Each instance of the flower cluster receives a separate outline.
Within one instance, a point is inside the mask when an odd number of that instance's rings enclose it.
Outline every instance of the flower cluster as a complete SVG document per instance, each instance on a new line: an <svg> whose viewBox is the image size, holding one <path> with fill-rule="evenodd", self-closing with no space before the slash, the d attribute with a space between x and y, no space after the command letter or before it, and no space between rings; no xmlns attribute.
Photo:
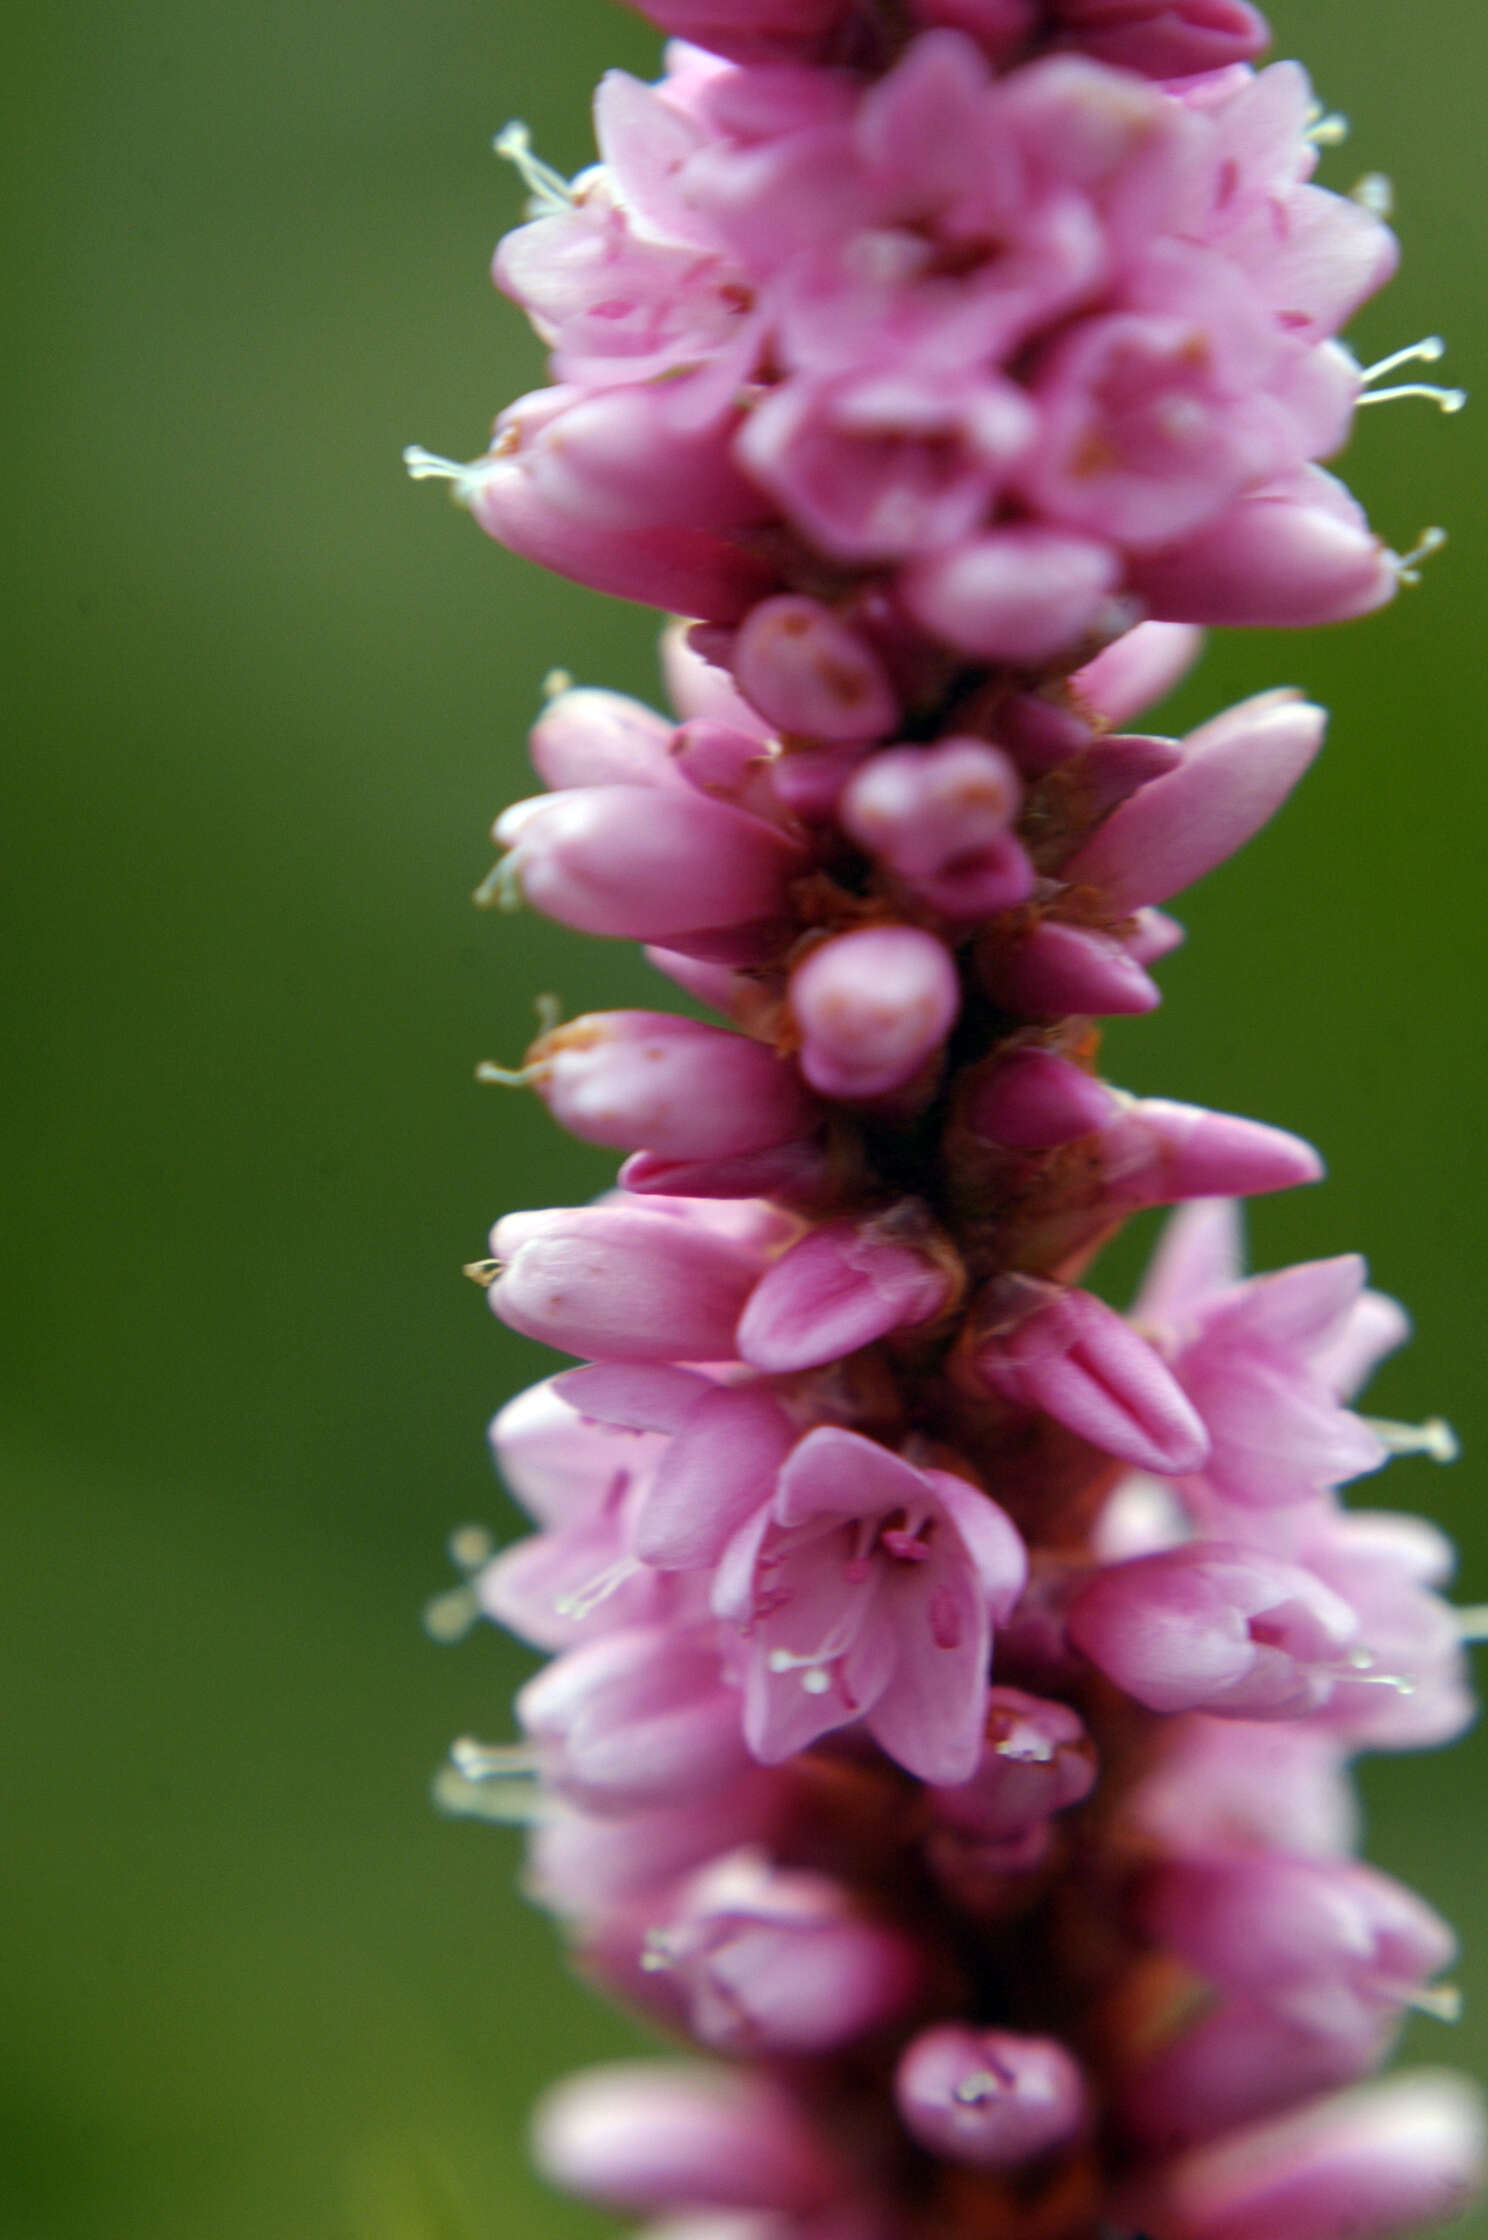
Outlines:
<svg viewBox="0 0 1488 2240"><path fill-rule="evenodd" d="M504 1323L580 1361L508 1404L492 1428L497 1463L538 1529L499 1556L470 1545L468 1602L554 1658L519 1694L517 1745L458 1744L446 1800L533 1819L529 1879L597 1983L722 2063L602 2072L560 2088L539 2115L539 2158L562 2184L656 2223L653 2240L1326 2240L1395 2233L1461 2205L1482 2156L1476 2103L1433 2075L1335 2097L1379 2066L1409 2008L1449 2015L1452 1933L1424 1901L1352 1857L1351 1755L1445 1742L1472 1716L1445 1541L1417 1518L1344 1508L1339 1488L1449 1434L1368 1420L1350 1402L1407 1325L1352 1254L1246 1278L1236 1201L1318 1179L1318 1155L1278 1127L1113 1088L1097 1074L1098 1020L1158 1003L1152 969L1183 935L1161 906L1247 841L1288 795L1321 745L1322 715L1293 692L1264 693L1177 740L1127 728L1195 658L1198 622L1337 619L1380 603L1402 572L1316 461L1342 443L1365 378L1334 334L1394 259L1378 216L1310 185L1314 111L1300 70L1250 71L1260 24L1237 0L935 0L896 11L854 0L667 0L647 12L706 46L673 47L659 88L608 78L597 108L603 163L568 187L519 153L542 207L498 252L497 275L551 343L558 386L513 406L459 493L502 540L584 580L702 618L664 641L674 719L604 690L558 689L531 736L543 792L503 813L487 900L522 900L577 930L636 941L696 1009L614 1012L547 1026L515 1072L577 1137L627 1153L616 1190L592 1206L507 1214L474 1270ZM1122 1315L1081 1280L1128 1215L1175 1207L1141 1296Z"/></svg>

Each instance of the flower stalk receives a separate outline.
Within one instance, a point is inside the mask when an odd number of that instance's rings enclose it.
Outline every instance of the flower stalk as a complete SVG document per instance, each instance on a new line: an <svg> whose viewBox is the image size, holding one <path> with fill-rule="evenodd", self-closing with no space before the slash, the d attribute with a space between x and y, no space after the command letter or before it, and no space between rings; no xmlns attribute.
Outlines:
<svg viewBox="0 0 1488 2240"><path fill-rule="evenodd" d="M1271 1124L1123 1092L1099 1076L1099 1020L1152 1009L1179 927L1162 906L1249 840L1306 773L1325 719L1295 692L1266 692L1176 740L1128 728L1197 657L1201 627L1342 622L1388 601L1441 533L1396 556L1327 469L1361 403L1461 393L1383 379L1441 352L1436 339L1362 369L1339 333L1396 262L1380 181L1350 199L1315 184L1319 149L1337 137L1297 64L1255 68L1267 31L1240 0L645 0L672 42L657 86L611 72L595 102L600 162L569 183L503 132L533 202L494 267L552 352L553 384L504 410L486 456L463 467L412 451L503 544L583 583L680 614L663 647L674 716L559 678L530 740L544 792L502 814L489 897L632 942L694 1007L550 1019L522 1063L480 1077L535 1090L572 1134L629 1155L599 1204L505 1215L473 1270L502 1321L578 1360L497 1415L494 1456L536 1531L503 1552L461 1539L466 1584L434 1606L443 1639L479 1610L553 1657L518 1696L516 1745L459 1744L438 1793L449 1809L530 1824L529 1880L595 1984L707 2058L575 2078L542 2103L536 2152L553 2179L676 2240L1379 2240L1461 2208L1482 2176L1479 2104L1445 2074L1370 2084L1409 2011L1451 2016L1453 1933L1425 1901L1353 1858L1352 1758L1448 1741L1473 1714L1446 1542L1414 1516L1348 1510L1340 1490L1405 1451L1451 1456L1450 1433L1372 1422L1351 1403L1408 1324L1353 1254L1247 1276L1238 1202L1321 1177L1312 1147ZM1094 1255L1135 1210L1175 1208L1139 1297L1122 1315L1084 1284Z"/></svg>

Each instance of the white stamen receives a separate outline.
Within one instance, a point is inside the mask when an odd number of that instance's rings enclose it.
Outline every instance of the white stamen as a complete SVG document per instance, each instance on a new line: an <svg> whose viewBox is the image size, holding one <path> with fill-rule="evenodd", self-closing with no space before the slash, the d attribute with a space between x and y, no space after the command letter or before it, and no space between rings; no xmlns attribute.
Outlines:
<svg viewBox="0 0 1488 2240"><path fill-rule="evenodd" d="M556 1599L553 1605L555 1615L578 1622L586 1618L630 1579L644 1571L646 1567L638 1558L626 1557L617 1560L600 1572L585 1585Z"/></svg>
<svg viewBox="0 0 1488 2240"><path fill-rule="evenodd" d="M481 1061L474 1069L475 1082L485 1085L497 1085L521 1088L529 1087L546 1075L547 1068L540 1066L512 1069L504 1068L490 1061Z"/></svg>
<svg viewBox="0 0 1488 2240"><path fill-rule="evenodd" d="M1433 526L1422 532L1415 546L1407 554L1393 556L1396 573L1401 583L1415 587L1421 582L1421 566L1444 547L1448 541L1448 533L1443 527Z"/></svg>
<svg viewBox="0 0 1488 2240"><path fill-rule="evenodd" d="M535 1774L537 1761L532 1747L525 1743L502 1745L484 1744L468 1736L457 1738L450 1746L450 1761L457 1773L466 1780L476 1782L490 1780L504 1781L516 1777L530 1777Z"/></svg>
<svg viewBox="0 0 1488 2240"><path fill-rule="evenodd" d="M520 882L520 873L515 851L499 860L473 893L472 900L478 908L497 908L509 914L521 908L523 897Z"/></svg>
<svg viewBox="0 0 1488 2240"><path fill-rule="evenodd" d="M1468 1644L1488 1642L1488 1604L1458 1608L1455 1615L1459 1636L1463 1642Z"/></svg>
<svg viewBox="0 0 1488 2240"><path fill-rule="evenodd" d="M498 1782L472 1782L451 1766L442 1767L430 1786L435 1807L449 1816L479 1819L502 1825L532 1826L548 1816L549 1806L532 1780L524 1778Z"/></svg>
<svg viewBox="0 0 1488 2240"><path fill-rule="evenodd" d="M832 1677L826 1667L830 1659L826 1650L807 1656L796 1655L784 1649L776 1649L769 1654L768 1668L773 1674L782 1675L792 1671L800 1671L802 1689L809 1695L818 1696L829 1692Z"/></svg>
<svg viewBox="0 0 1488 2240"><path fill-rule="evenodd" d="M1394 184L1387 175L1379 172L1371 172L1363 175L1349 192L1349 199L1381 222L1386 222L1392 217L1395 205Z"/></svg>
<svg viewBox="0 0 1488 2240"><path fill-rule="evenodd" d="M1412 382L1377 390L1372 384L1407 366L1420 363L1436 363L1445 355L1446 345L1441 335L1430 335L1411 345L1403 347L1362 370L1360 378L1364 393L1358 399L1359 406L1417 398L1433 402L1446 414L1456 414L1468 401L1467 391L1433 384Z"/></svg>
<svg viewBox="0 0 1488 2240"><path fill-rule="evenodd" d="M1313 104L1302 136L1314 146L1321 149L1341 145L1348 137L1351 129L1348 118L1340 112L1325 112L1319 104Z"/></svg>
<svg viewBox="0 0 1488 2240"><path fill-rule="evenodd" d="M550 702L573 689L574 681L572 674L564 668L555 667L546 674L541 683L540 692L545 702Z"/></svg>
<svg viewBox="0 0 1488 2240"><path fill-rule="evenodd" d="M469 1524L460 1527L450 1534L446 1544L448 1555L457 1568L467 1573L479 1570L489 1561L495 1552L495 1541L487 1528L478 1524Z"/></svg>
<svg viewBox="0 0 1488 2240"><path fill-rule="evenodd" d="M528 190L527 214L533 218L565 213L574 206L574 195L569 182L553 167L542 160L533 152L529 128L520 120L511 120L493 139L493 148L497 155L514 166Z"/></svg>
<svg viewBox="0 0 1488 2240"><path fill-rule="evenodd" d="M468 472L467 465L433 453L421 445L409 444L404 447L401 456L410 478L416 481L435 479L458 483Z"/></svg>
<svg viewBox="0 0 1488 2240"><path fill-rule="evenodd" d="M1438 362L1444 357L1447 345L1440 335L1430 335L1413 344L1399 349L1360 371L1362 380L1366 385L1384 377L1409 364Z"/></svg>
<svg viewBox="0 0 1488 2240"><path fill-rule="evenodd" d="M453 1645L465 1637L482 1614L479 1601L473 1588L467 1583L431 1598L423 1608L422 1623L425 1631L432 1640L442 1645Z"/></svg>
<svg viewBox="0 0 1488 2240"><path fill-rule="evenodd" d="M1450 1464L1459 1459L1460 1446L1452 1426L1442 1417L1432 1417L1418 1425L1366 1417L1365 1424L1392 1456L1424 1456L1439 1464Z"/></svg>
<svg viewBox="0 0 1488 2240"><path fill-rule="evenodd" d="M1432 402L1446 415L1452 416L1464 409L1470 397L1466 390L1423 383L1408 383L1363 393L1356 401L1359 408L1408 399L1419 399Z"/></svg>
<svg viewBox="0 0 1488 2240"><path fill-rule="evenodd" d="M539 993L533 1002L541 1037L552 1033L562 1024L563 1008L561 999L552 992Z"/></svg>
<svg viewBox="0 0 1488 2240"><path fill-rule="evenodd" d="M969 2108L979 2107L997 2094L999 2087L998 2079L988 2070L972 2071L959 2079L952 2089L951 2097L956 2104Z"/></svg>
<svg viewBox="0 0 1488 2240"><path fill-rule="evenodd" d="M482 1288L487 1289L496 1282L502 1272L503 1263L496 1259L487 1259L462 1265L462 1274Z"/></svg>
<svg viewBox="0 0 1488 2240"><path fill-rule="evenodd" d="M647 1930L644 1937L639 1963L642 1972L651 1973L669 1972L676 1964L680 1956L676 1933L663 1928L653 1927Z"/></svg>
<svg viewBox="0 0 1488 2240"><path fill-rule="evenodd" d="M1459 1986L1447 1984L1396 1989L1394 1994L1406 2006L1417 2012L1447 2024L1454 2024L1461 2020L1464 2003L1463 1994Z"/></svg>

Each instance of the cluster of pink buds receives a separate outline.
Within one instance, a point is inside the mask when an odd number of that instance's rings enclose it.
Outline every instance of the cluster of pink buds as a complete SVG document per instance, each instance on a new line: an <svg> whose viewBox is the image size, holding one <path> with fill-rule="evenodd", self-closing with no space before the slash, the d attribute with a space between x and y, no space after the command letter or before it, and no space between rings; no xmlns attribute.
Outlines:
<svg viewBox="0 0 1488 2240"><path fill-rule="evenodd" d="M1409 574L1325 471L1372 379L1335 336L1395 260L1376 190L1343 199L1310 183L1326 126L1296 65L1252 70L1265 28L1243 0L647 0L674 43L657 87L611 74L596 104L602 163L568 184L505 133L535 201L495 268L552 348L556 385L512 405L456 492L501 541L585 582L685 614L663 645L674 718L596 688L556 689L530 740L544 792L505 811L487 898L633 942L693 1005L550 1023L515 1070L575 1136L626 1153L617 1188L594 1205L506 1214L475 1273L505 1324L578 1360L497 1415L495 1459L538 1529L503 1553L460 1539L468 1584L440 1607L441 1631L477 1609L553 1657L517 1697L518 1742L458 1744L440 1792L453 1807L531 1823L530 1888L565 1923L579 1967L616 1998L712 2058L580 2076L544 2102L537 2152L557 2182L682 2240L1385 2240L1464 2204L1483 2158L1476 2100L1446 2075L1368 2085L1410 2009L1450 2016L1453 1934L1425 1901L1352 1857L1351 1756L1445 1742L1472 1717L1446 1542L1415 1517L1344 1508L1338 1489L1402 1452L1451 1453L1447 1427L1373 1422L1350 1403L1407 1324L1352 1254L1247 1278L1236 1201L1318 1180L1316 1152L1276 1126L1116 1089L1097 1074L1098 1020L1158 1003L1153 969L1183 934L1162 906L1252 837L1309 767L1324 718L1295 692L1266 692L1177 740L1126 728L1191 665L1201 623L1323 622L1366 612ZM1128 1314L1084 1286L1089 1263L1130 1214L1178 1207Z"/></svg>

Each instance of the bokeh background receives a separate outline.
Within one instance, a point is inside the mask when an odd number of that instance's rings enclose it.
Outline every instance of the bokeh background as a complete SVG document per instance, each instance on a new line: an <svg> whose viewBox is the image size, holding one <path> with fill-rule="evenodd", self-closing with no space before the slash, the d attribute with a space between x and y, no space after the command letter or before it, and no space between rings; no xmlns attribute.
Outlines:
<svg viewBox="0 0 1488 2240"><path fill-rule="evenodd" d="M471 1086L473 1061L521 1051L539 989L577 1008L659 998L641 965L615 948L469 909L492 812L527 788L522 738L547 668L652 692L652 620L537 576L399 472L403 441L474 454L495 408L537 377L537 348L483 279L491 241L518 216L518 184L486 147L513 112L566 171L589 159L587 89L609 62L650 74L657 47L645 25L601 0L216 0L76 0L12 39L2 163L13 173L7 489L14 686L6 943L16 995L6 1145L15 1328L6 1352L5 1894L11 1933L0 2018L0 2234L14 2240L566 2240L604 2229L525 2174L522 2110L542 2079L632 2040L563 1975L548 1926L514 1894L515 1838L433 1816L427 1782L453 1732L501 1733L523 1658L491 1633L442 1651L420 1633L421 1603L450 1581L443 1536L467 1518L516 1529L483 1460L484 1418L544 1360L496 1327L458 1271L501 1208L582 1198L607 1180L606 1158L560 1141L535 1103ZM1456 1417L1468 1456L1455 1472L1398 1463L1383 1499L1429 1509L1462 1538L1465 1599L1488 1597L1481 971L1485 802L1481 732L1486 408L1453 423L1409 404L1365 416L1347 472L1396 546L1445 520L1453 546L1386 616L1332 635L1216 645L1174 721L1276 680L1303 683L1336 711L1331 750L1280 823L1185 903L1192 945L1166 965L1163 1013L1112 1038L1119 1080L1280 1120L1327 1147L1332 1180L1256 1218L1261 1263L1367 1245L1378 1280L1412 1304L1419 1338L1375 1388L1381 1408ZM1480 120L1488 25L1480 0L1276 0L1277 32L1356 128L1326 178L1385 168L1397 180L1406 272L1355 337L1367 357L1440 327L1454 344L1449 377L1488 386L1488 168ZM1482 1741L1366 1769L1374 1852L1466 1926L1467 2023L1414 2029L1413 2055L1488 2068Z"/></svg>

